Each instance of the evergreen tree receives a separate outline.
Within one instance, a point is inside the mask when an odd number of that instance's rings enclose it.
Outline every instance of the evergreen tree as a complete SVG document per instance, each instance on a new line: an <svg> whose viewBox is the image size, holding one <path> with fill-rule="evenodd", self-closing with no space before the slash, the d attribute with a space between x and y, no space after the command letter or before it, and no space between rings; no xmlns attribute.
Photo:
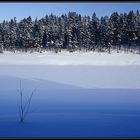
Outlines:
<svg viewBox="0 0 140 140"><path fill-rule="evenodd" d="M90 49L95 50L95 45L96 47L99 43L99 19L97 18L95 13L93 13L91 23L90 21L90 26L91 40L91 44L92 48Z"/></svg>

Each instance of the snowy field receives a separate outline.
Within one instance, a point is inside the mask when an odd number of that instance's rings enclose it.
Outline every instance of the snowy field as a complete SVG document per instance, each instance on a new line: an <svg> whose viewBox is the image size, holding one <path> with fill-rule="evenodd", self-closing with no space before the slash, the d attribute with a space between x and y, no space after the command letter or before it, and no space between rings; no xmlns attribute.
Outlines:
<svg viewBox="0 0 140 140"><path fill-rule="evenodd" d="M4 54L0 54L0 137L140 137L140 55L134 54L115 53L111 54L103 53L81 53L75 52L75 54L63 52L58 54L47 52L42 54L38 53L31 54L21 53L14 54L14 53L5 52ZM24 123L23 124L19 123L18 112L19 94L17 90L19 87L19 81L22 80L22 86L24 89L24 97L26 99L33 89L38 88L34 94L32 99L30 111Z"/></svg>
<svg viewBox="0 0 140 140"><path fill-rule="evenodd" d="M113 52L110 54L109 54L106 52L102 53L96 52L76 52L70 53L67 51L63 51L58 53L49 52L37 53L38 52L30 53L31 52L24 53L18 52L14 53L8 52L4 52L4 54L0 54L0 64L7 64L30 65L53 65L95 65L100 66L105 65L114 66L134 65L140 65L140 55L136 54L129 53L129 54L122 52L119 53Z"/></svg>

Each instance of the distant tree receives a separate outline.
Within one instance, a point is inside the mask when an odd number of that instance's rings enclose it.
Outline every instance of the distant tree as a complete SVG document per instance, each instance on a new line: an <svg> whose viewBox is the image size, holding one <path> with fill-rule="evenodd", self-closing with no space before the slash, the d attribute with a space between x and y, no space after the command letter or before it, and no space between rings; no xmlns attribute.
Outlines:
<svg viewBox="0 0 140 140"><path fill-rule="evenodd" d="M41 31L40 26L38 22L37 18L36 18L33 28L33 39L34 37L33 42L33 47L37 49L39 52L39 48L40 48L42 44Z"/></svg>
<svg viewBox="0 0 140 140"><path fill-rule="evenodd" d="M45 49L47 46L47 33L45 31L43 34L42 44Z"/></svg>
<svg viewBox="0 0 140 140"><path fill-rule="evenodd" d="M11 48L12 48L16 47L17 43L17 25L16 18L13 19L12 18L9 24L9 28L10 40L10 44Z"/></svg>
<svg viewBox="0 0 140 140"><path fill-rule="evenodd" d="M91 36L90 40L91 38L91 42L92 48L90 49L95 50L95 45L96 47L99 43L99 20L96 16L96 13L93 13L92 18L92 20L90 22L90 28L89 26L90 30Z"/></svg>

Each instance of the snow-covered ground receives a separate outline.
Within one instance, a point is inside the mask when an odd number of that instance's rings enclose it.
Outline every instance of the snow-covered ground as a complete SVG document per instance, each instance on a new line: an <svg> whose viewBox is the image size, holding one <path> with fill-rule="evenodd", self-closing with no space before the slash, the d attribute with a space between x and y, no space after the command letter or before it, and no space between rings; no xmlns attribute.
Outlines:
<svg viewBox="0 0 140 140"><path fill-rule="evenodd" d="M29 54L21 53L16 54L5 52L4 54L0 54L0 137L140 137L140 75L140 55L117 53L112 54L84 53L80 54L76 51L74 54L61 52L57 54L48 52L40 54L40 53ZM19 87L19 81L22 80L22 86L24 89L24 98L26 99L33 89L37 88L36 92L34 93L29 114L23 124L19 123L18 114L19 93L16 91Z"/></svg>
<svg viewBox="0 0 140 140"><path fill-rule="evenodd" d="M18 52L14 53L8 52L4 52L4 54L0 54L0 64L12 64L25 65L23 64L30 65L36 65L34 64L41 65L45 65L43 64L50 65L99 65L100 66L105 65L114 66L134 65L140 65L140 55L131 53L127 54L123 52L118 53L114 52L113 51L110 55L106 52L102 53L94 52L76 52L70 53L66 51L63 51L58 53L49 52L37 53L38 52L32 53L24 53Z"/></svg>
<svg viewBox="0 0 140 140"><path fill-rule="evenodd" d="M70 85L71 85L84 88L89 88L87 89L94 88L119 88L136 89L140 89L140 66L83 66L85 65L79 66L65 66L35 65L0 65L0 76L9 76L30 80L48 80L54 82Z"/></svg>

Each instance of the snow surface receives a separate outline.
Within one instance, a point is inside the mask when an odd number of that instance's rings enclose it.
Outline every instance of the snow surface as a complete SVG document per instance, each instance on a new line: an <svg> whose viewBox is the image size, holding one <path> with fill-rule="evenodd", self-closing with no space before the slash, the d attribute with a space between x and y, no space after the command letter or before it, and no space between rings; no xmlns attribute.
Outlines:
<svg viewBox="0 0 140 140"><path fill-rule="evenodd" d="M33 54L29 54L19 53L17 54L5 52L4 54L0 54L0 137L140 137L140 76L139 55L125 54L104 54L86 53L80 54L76 52L74 54L66 53L61 53L55 54L48 52L41 54L37 53ZM26 100L29 95L34 88L37 88L36 92L34 93L29 114L23 124L19 123L18 112L19 94L17 90L19 87L19 81L22 80L22 86L24 89L24 99ZM88 60L90 65L84 64ZM61 59L63 63L59 63ZM120 60L123 63L119 64ZM98 62L101 61L98 66Z"/></svg>
<svg viewBox="0 0 140 140"><path fill-rule="evenodd" d="M5 64L7 65L0 65L0 76L10 76L19 78L23 78L29 80L48 80L54 82L70 85L71 85L84 88L119 88L136 89L140 89L140 66L70 66L66 66L38 65L9 65Z"/></svg>
<svg viewBox="0 0 140 140"><path fill-rule="evenodd" d="M0 78L0 96L1 94L0 103L0 137L140 137L140 124L139 126L140 118L140 90L136 89L86 89L58 83L54 82L38 80L39 81L28 80L22 79L22 86L24 89L24 99L26 100L28 95L31 93L32 89L37 88L37 90L34 94L31 104L30 111L24 123L23 124L19 123L18 112L19 95L16 90L19 86L19 79L14 77L2 76Z"/></svg>
<svg viewBox="0 0 140 140"><path fill-rule="evenodd" d="M57 53L50 52L36 53L38 52L32 53L28 53L30 52L24 53L18 52L14 53L8 52L4 52L4 54L0 54L0 64L12 64L25 65L23 64L30 65L53 65L100 65L98 66L103 65L115 66L130 65L140 65L140 55L131 53L127 54L123 52L118 53L114 52L113 51L110 55L106 52L102 53L94 52L76 52L70 53L66 51L64 51Z"/></svg>

